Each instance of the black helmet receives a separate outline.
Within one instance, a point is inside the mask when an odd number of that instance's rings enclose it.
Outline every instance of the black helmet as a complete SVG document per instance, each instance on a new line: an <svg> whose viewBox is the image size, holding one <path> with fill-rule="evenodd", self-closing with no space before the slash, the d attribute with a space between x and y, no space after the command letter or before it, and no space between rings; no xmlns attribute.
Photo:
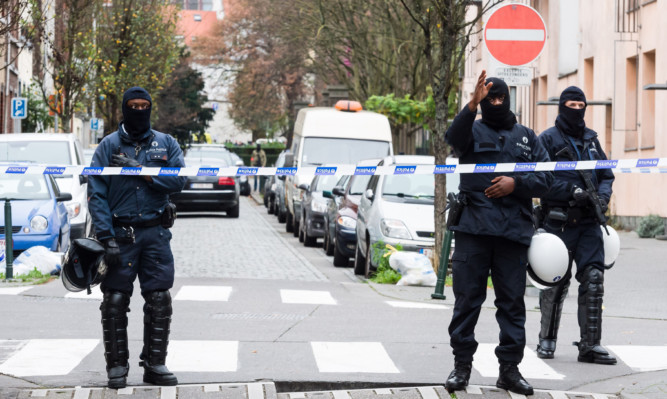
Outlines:
<svg viewBox="0 0 667 399"><path fill-rule="evenodd" d="M102 243L95 239L91 238L80 238L72 241L64 259L61 276L63 284L68 291L77 292L87 289L89 295L92 292L90 288L100 283L103 279L107 271L107 267L104 261L105 249Z"/></svg>

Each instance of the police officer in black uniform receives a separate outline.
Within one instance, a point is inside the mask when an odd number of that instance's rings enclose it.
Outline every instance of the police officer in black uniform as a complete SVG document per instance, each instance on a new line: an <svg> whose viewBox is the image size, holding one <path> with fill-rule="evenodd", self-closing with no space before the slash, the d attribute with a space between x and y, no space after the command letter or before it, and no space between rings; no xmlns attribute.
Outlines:
<svg viewBox="0 0 667 399"><path fill-rule="evenodd" d="M144 346L140 356L144 370L143 382L159 385L177 385L177 379L165 366L172 309L169 291L174 282L174 261L170 246L171 233L168 229L174 223L175 211L168 199L170 194L182 190L187 177L171 176L136 176L140 166L153 167L184 167L183 153L174 137L152 130L150 124L152 100L148 92L141 87L132 87L124 93L122 106L123 118L117 131L104 138L97 148L91 163L91 167L124 167L120 175L91 176L88 185L89 206L96 229L97 238L104 244L108 272L101 285L103 300L100 307L102 316L103 334L109 388L125 388L129 367L129 360L127 329L129 305L135 279L139 276L141 293L145 300L144 311Z"/></svg>
<svg viewBox="0 0 667 399"><path fill-rule="evenodd" d="M479 345L473 334L487 290L487 280L490 271L495 292L496 318L500 327L500 341L495 351L500 364L500 371L496 386L517 393L527 395L533 394L533 389L517 370L524 354L526 309L523 298L526 284L527 252L534 230L532 215L532 198L545 194L553 178L552 172L525 172L521 173L484 173L462 174L459 187L461 200L466 204L457 225L451 228L455 231L456 247L453 256L453 290L455 297L455 305L449 331L455 362L455 368L444 385L449 392L465 388L469 381L474 353ZM459 113L446 133L446 140L451 145L461 164L522 163L546 162L550 159L532 130L517 123L515 116L511 111L508 86L498 78L487 78L484 70L478 80L472 99ZM482 119L476 121L477 105L481 105Z"/></svg>
<svg viewBox="0 0 667 399"><path fill-rule="evenodd" d="M598 220L595 210L596 204L604 214L611 195L614 176L610 169L598 169L593 171L573 170L556 171L553 185L541 199L543 213L546 217L544 228L549 232L557 235L563 240L570 254L570 262L576 262L577 270L575 277L579 281L578 306L578 318L581 339L578 344L579 352L578 361L602 364L616 364L617 360L601 346L602 301L604 290L604 251L601 224L607 220ZM554 125L538 137L553 161L607 160L598 140L596 132L586 127L584 117L587 105L585 95L578 87L570 86L562 92L559 102L559 112ZM571 275L569 271L560 285L540 291L541 326L537 353L540 358L551 359L554 355L563 304L569 288ZM587 187L586 180L592 183L592 187Z"/></svg>

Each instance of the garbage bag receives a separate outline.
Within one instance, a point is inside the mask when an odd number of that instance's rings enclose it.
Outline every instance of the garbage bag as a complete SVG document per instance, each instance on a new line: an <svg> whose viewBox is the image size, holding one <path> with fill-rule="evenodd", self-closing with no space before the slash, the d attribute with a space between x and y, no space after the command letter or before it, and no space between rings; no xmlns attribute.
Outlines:
<svg viewBox="0 0 667 399"><path fill-rule="evenodd" d="M414 252L396 251L389 256L389 265L402 276L396 285L406 285L435 286L437 281L437 277L433 269L430 259L424 254Z"/></svg>
<svg viewBox="0 0 667 399"><path fill-rule="evenodd" d="M43 246L34 246L22 252L13 262L13 275L25 275L36 269L43 274L51 274L52 272L61 268L62 258L62 254L52 252L47 248ZM2 271L5 272L6 264L2 264Z"/></svg>

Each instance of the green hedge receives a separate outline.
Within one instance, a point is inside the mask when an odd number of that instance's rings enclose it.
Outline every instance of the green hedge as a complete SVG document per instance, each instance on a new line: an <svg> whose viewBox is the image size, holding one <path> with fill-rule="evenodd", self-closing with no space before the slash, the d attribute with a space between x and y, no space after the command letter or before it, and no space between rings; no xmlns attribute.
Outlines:
<svg viewBox="0 0 667 399"><path fill-rule="evenodd" d="M269 143L265 144L262 144L262 148L265 152L267 157L266 166L269 167L274 165L279 155L285 148L284 144L278 143ZM235 153L240 156L246 166L250 166L250 161L251 155L253 151L256 147L256 145L252 145L236 146L232 144L226 144L227 148L231 151Z"/></svg>

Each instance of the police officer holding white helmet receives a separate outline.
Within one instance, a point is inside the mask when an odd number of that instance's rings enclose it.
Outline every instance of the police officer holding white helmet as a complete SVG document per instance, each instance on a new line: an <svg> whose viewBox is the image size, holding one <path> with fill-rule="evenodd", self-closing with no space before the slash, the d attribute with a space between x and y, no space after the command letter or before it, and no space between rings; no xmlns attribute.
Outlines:
<svg viewBox="0 0 667 399"><path fill-rule="evenodd" d="M545 230L560 237L570 252L570 262L576 262L577 268L575 276L579 282L578 315L580 334L578 361L601 364L616 364L617 360L601 346L602 307L605 260L603 237L606 232L599 227L606 222L604 214L611 195L614 176L610 169L592 170L563 170L555 172L555 180L548 193L541 198ZM585 126L584 116L587 104L583 91L577 87L571 86L562 91L559 102L559 113L554 126L541 133L539 139L548 152L552 161L569 162L607 159L597 138L597 133ZM570 284L571 274L567 273L562 284L540 292L541 325L537 353L540 358L549 359L554 357L558 331L563 304Z"/></svg>

